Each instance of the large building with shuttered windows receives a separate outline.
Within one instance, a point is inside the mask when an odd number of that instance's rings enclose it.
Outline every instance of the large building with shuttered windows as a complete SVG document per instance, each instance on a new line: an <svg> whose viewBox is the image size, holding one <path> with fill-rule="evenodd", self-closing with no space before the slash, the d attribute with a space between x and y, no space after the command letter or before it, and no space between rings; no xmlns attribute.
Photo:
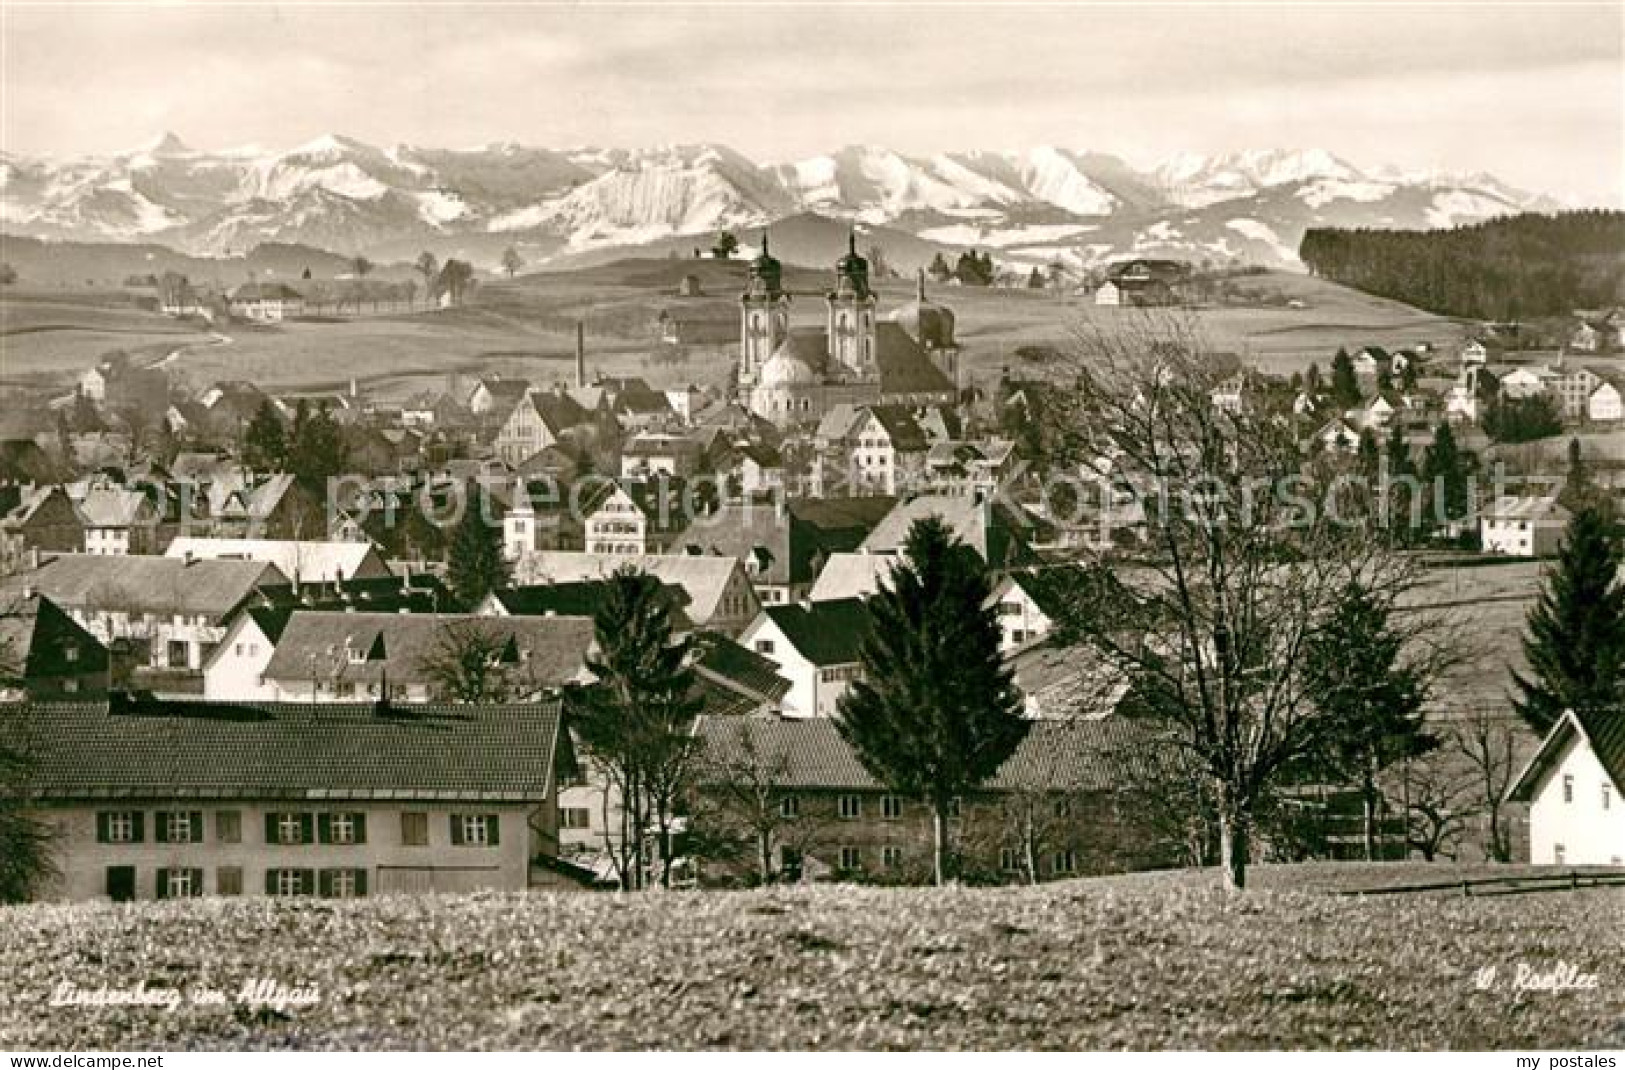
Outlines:
<svg viewBox="0 0 1625 1070"><path fill-rule="evenodd" d="M518 890L559 879L545 861L557 856L558 772L573 769L567 740L560 736L560 704L468 706L115 701L101 704L23 704L0 707L0 740L26 755L32 804L54 828L58 875L45 892L47 898L124 900L247 895L344 897L489 889Z"/></svg>

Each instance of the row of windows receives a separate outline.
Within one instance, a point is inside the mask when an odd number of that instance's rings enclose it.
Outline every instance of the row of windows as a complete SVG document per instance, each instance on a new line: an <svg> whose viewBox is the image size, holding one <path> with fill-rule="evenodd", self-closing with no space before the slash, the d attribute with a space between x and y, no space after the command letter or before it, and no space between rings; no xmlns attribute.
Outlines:
<svg viewBox="0 0 1625 1070"><path fill-rule="evenodd" d="M1056 874L1068 874L1076 872L1076 854L1072 849L1055 851L1049 858L1050 872ZM1018 873L1026 870L1022 852L1014 848L1001 848L1000 867L1004 873Z"/></svg>
<svg viewBox="0 0 1625 1070"><path fill-rule="evenodd" d="M1573 774L1565 774L1562 781L1563 803L1570 804L1574 802L1575 786ZM1600 807L1605 811L1611 809L1611 802L1612 788L1609 782L1603 781L1600 786Z"/></svg>
<svg viewBox="0 0 1625 1070"><path fill-rule="evenodd" d="M264 843L271 845L354 845L367 843L367 815L359 812L267 812L264 821ZM201 811L157 811L153 816L153 842L175 844L206 842L204 816ZM496 814L453 814L448 817L450 841L455 845L492 846L499 845L500 821ZM146 838L146 814L142 811L105 811L97 813L97 841L103 843L143 843ZM429 843L428 813L404 812L400 814L402 845L425 846ZM225 810L215 812L215 841L223 844L242 843L241 811Z"/></svg>
<svg viewBox="0 0 1625 1070"><path fill-rule="evenodd" d="M823 668L819 670L819 678L821 682L830 683L852 681L862 677L862 669L860 664L850 664Z"/></svg>
<svg viewBox="0 0 1625 1070"><path fill-rule="evenodd" d="M272 868L265 871L264 893L275 896L318 895L325 898L353 898L367 895L368 871L361 868L328 868L324 869ZM154 893L157 899L198 897L208 894L205 869L198 867L166 867L155 870ZM114 899L134 898L136 867L115 867L107 869L107 890ZM243 871L241 867L229 866L215 869L213 895L236 896L243 894Z"/></svg>
<svg viewBox="0 0 1625 1070"><path fill-rule="evenodd" d="M843 794L838 797L837 806L839 816L843 819L859 819L863 816L864 796L853 794ZM892 795L882 795L879 800L881 817L885 819L896 819L902 817L904 802L903 797ZM799 816L799 798L788 794L780 799L780 813L782 818L791 819ZM960 800L954 799L949 802L948 817L960 817Z"/></svg>

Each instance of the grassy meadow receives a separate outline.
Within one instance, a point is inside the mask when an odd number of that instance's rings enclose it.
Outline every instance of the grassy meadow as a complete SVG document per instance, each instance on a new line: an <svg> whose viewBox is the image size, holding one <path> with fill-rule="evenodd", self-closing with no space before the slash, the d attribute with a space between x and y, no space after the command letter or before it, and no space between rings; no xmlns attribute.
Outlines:
<svg viewBox="0 0 1625 1070"><path fill-rule="evenodd" d="M1255 891L1227 898L1211 873L1142 874L1009 889L889 890L826 886L729 893L480 895L455 898L381 898L348 903L253 900L26 907L0 911L0 1047L123 1050L143 1048L1053 1048L1618 1048L1625 1005L1625 892L1600 889L1472 899L1434 895L1363 897L1328 894L1371 879L1370 866L1257 867ZM177 1008L49 1006L64 981L83 989L134 985L181 991ZM250 977L316 990L318 1001L299 1006L244 1005L233 998ZM1518 991L1518 967L1542 972L1565 966L1598 976L1594 990ZM205 985L228 993L225 1005L195 1005L186 995ZM1394 864L1390 872L1449 874L1450 868ZM1490 987L1479 986L1485 967L1497 971Z"/></svg>
<svg viewBox="0 0 1625 1070"><path fill-rule="evenodd" d="M545 381L571 376L575 320L587 323L590 367L606 374L642 374L658 385L724 382L735 357L730 346L695 347L680 364L657 358L659 311L700 305L729 317L744 279L745 264L684 260L628 260L590 268L484 282L464 308L297 320L274 326L222 326L231 344L190 348L173 364L173 372L202 387L220 378L244 378L283 389L330 389L354 378L379 397L399 399L440 382L445 374L497 372ZM1270 371L1291 372L1318 360L1325 368L1338 345L1454 344L1462 329L1450 321L1305 276L1275 273L1239 280L1274 301L1296 300L1301 309L1278 304L1204 309L1192 313L1213 349L1235 351ZM0 379L9 384L63 385L107 350L155 351L201 329L131 307L129 292L81 293L9 291L0 294ZM955 310L969 376L991 380L1005 366L1020 368L1019 347L1065 344L1075 324L1107 325L1140 314L1133 310L1096 307L1086 295L941 286L932 295ZM821 324L828 273L793 267L786 272L795 323ZM894 279L878 285L882 313L913 298L913 283ZM691 272L699 277L705 295L695 300L675 296L680 279Z"/></svg>

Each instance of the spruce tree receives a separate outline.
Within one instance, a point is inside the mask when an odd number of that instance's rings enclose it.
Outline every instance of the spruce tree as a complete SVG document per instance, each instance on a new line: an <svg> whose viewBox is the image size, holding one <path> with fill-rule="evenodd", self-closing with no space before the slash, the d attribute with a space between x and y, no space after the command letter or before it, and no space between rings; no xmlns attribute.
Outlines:
<svg viewBox="0 0 1625 1070"><path fill-rule="evenodd" d="M1430 525L1436 521L1447 524L1464 519L1469 500L1468 465L1456 442L1453 430L1448 423L1440 423L1435 431L1434 438L1425 455L1421 474L1427 498L1423 520Z"/></svg>
<svg viewBox="0 0 1625 1070"><path fill-rule="evenodd" d="M1568 708L1583 711L1617 708L1625 701L1625 584L1619 577L1623 556L1618 534L1602 512L1588 507L1575 513L1569 522L1557 562L1547 571L1538 603L1528 612L1523 649L1530 673L1513 673L1515 709L1535 732L1544 734Z"/></svg>
<svg viewBox="0 0 1625 1070"><path fill-rule="evenodd" d="M1409 635L1391 623L1392 606L1358 584L1352 584L1308 643L1305 662L1306 692L1326 719L1328 727L1316 758L1338 779L1359 786L1363 807L1364 853L1368 861L1376 858L1376 816L1381 797L1377 777L1392 764L1433 750L1439 742L1426 731L1422 705L1427 693L1421 672L1403 659Z"/></svg>
<svg viewBox="0 0 1625 1070"><path fill-rule="evenodd" d="M1331 388L1334 401L1342 409L1353 408L1360 403L1362 396L1352 359L1345 349L1339 348L1333 359Z"/></svg>
<svg viewBox="0 0 1625 1070"><path fill-rule="evenodd" d="M648 870L644 832L652 827L658 831L659 883L668 884L676 810L697 745L691 728L702 704L696 693L694 636L675 637L669 603L658 580L628 565L613 573L595 615L595 643L600 653L587 664L596 681L580 693L573 725L586 752L621 795L622 828L613 845L623 889L643 888Z"/></svg>
<svg viewBox="0 0 1625 1070"><path fill-rule="evenodd" d="M995 614L986 604L990 588L985 568L973 551L956 541L940 518L930 517L915 522L906 540L904 557L867 605L868 628L859 648L864 678L853 682L840 699L837 729L872 775L900 794L923 798L934 814L934 878L940 884L948 877L948 815L955 801L990 777L1018 746L1026 731L1020 696L999 651L1000 629Z"/></svg>
<svg viewBox="0 0 1625 1070"><path fill-rule="evenodd" d="M451 588L461 604L471 612L491 591L506 586L509 581L508 563L504 557L500 528L487 516L489 500L476 485L466 496L463 510L452 536L448 551L448 577Z"/></svg>
<svg viewBox="0 0 1625 1070"><path fill-rule="evenodd" d="M267 399L261 403L245 429L242 448L243 461L251 469L268 472L281 471L287 459L288 445L281 419L271 401Z"/></svg>

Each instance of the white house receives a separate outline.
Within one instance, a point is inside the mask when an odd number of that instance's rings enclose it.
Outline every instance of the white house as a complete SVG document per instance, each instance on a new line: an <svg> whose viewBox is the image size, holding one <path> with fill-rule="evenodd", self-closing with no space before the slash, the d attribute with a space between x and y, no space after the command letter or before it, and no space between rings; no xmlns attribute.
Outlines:
<svg viewBox="0 0 1625 1070"><path fill-rule="evenodd" d="M289 316L300 315L303 311L304 303L302 295L284 284L250 282L236 288L229 296L228 307L233 316L259 322L279 322Z"/></svg>
<svg viewBox="0 0 1625 1070"><path fill-rule="evenodd" d="M1595 422L1618 421L1625 418L1625 402L1619 388L1612 383L1602 382L1591 394L1586 403L1586 419Z"/></svg>
<svg viewBox="0 0 1625 1070"><path fill-rule="evenodd" d="M1053 570L1024 569L1008 572L997 579L987 602L995 610L1001 631L1000 651L1008 654L1047 636L1055 626L1055 615L1060 611L1058 586L1052 581L1060 572Z"/></svg>
<svg viewBox="0 0 1625 1070"><path fill-rule="evenodd" d="M1529 803L1530 861L1537 864L1625 866L1625 748L1625 716L1617 712L1581 715L1570 710L1554 725L1507 795L1510 801Z"/></svg>
<svg viewBox="0 0 1625 1070"><path fill-rule="evenodd" d="M1571 513L1553 497L1501 496L1485 509L1480 518L1481 545L1484 552L1526 557L1543 557L1556 553Z"/></svg>
<svg viewBox="0 0 1625 1070"><path fill-rule="evenodd" d="M761 607L743 563L736 557L713 554L676 554L616 555L566 551L541 551L523 555L515 564L515 584L564 583L605 579L621 568L630 566L652 575L663 584L680 587L688 598L683 610L696 626L734 635L757 617Z"/></svg>
<svg viewBox="0 0 1625 1070"><path fill-rule="evenodd" d="M1471 366L1484 366L1488 361L1488 350L1481 341L1474 339L1467 342L1461 350L1461 362L1464 367Z"/></svg>
<svg viewBox="0 0 1625 1070"><path fill-rule="evenodd" d="M852 680L862 678L858 652L867 623L866 610L858 598L809 604L769 605L740 633L739 644L774 662L778 673L792 684L782 700L782 713L794 717L836 717L838 700Z"/></svg>
<svg viewBox="0 0 1625 1070"><path fill-rule="evenodd" d="M1123 303L1121 290L1113 281L1106 281L1094 291L1094 303L1098 306L1119 306Z"/></svg>
<svg viewBox="0 0 1625 1070"><path fill-rule="evenodd" d="M227 629L220 642L206 658L203 665L204 697L209 700L228 701L275 701L279 689L264 675L292 610L254 606L240 613Z"/></svg>

